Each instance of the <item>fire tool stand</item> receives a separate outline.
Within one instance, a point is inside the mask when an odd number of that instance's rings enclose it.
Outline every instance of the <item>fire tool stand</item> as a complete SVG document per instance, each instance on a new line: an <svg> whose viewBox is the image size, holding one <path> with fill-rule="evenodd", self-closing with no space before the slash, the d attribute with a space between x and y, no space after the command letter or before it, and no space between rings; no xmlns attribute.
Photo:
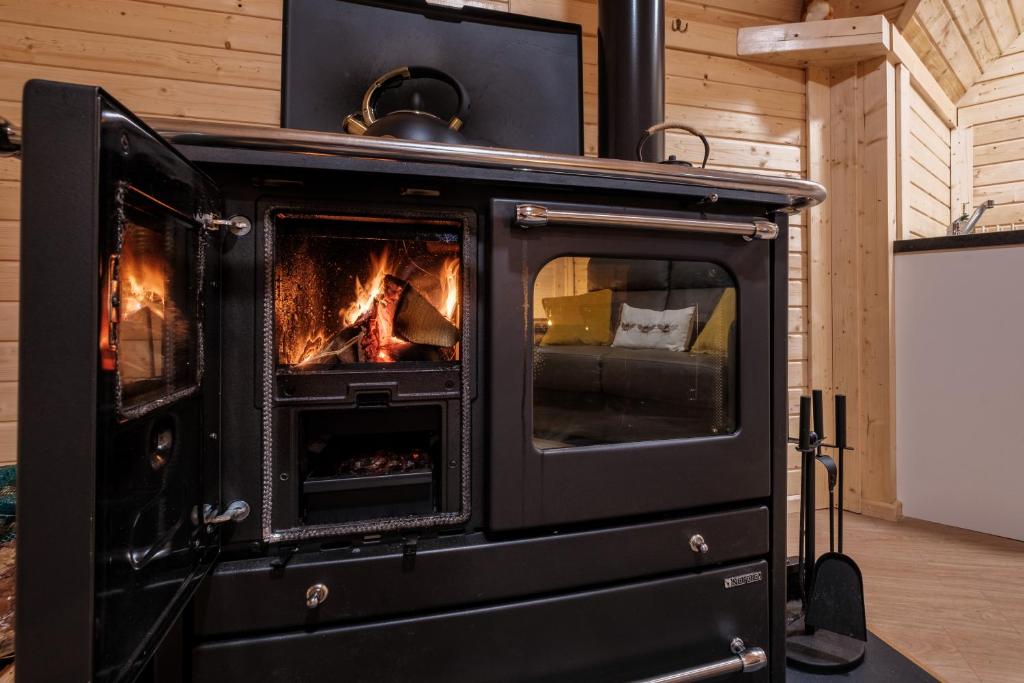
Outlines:
<svg viewBox="0 0 1024 683"><path fill-rule="evenodd" d="M842 534L843 476L839 475L839 553L831 545L828 553L816 559L815 536L816 485L815 464L820 461L829 471L829 515L830 535L835 532L832 490L835 486L836 463L830 456L821 454L824 447L838 449L839 469L842 473L844 451L854 450L846 444L845 396L836 396L836 444L825 444L824 439L822 391L813 390L813 430L811 429L812 397L802 396L800 400L799 435L795 441L797 451L801 453L801 475L800 542L797 568L799 591L799 607L787 608L787 662L800 669L822 673L837 673L855 668L863 661L867 636L864 615L863 585L860 573L853 560L842 554ZM825 569L820 585L816 585L820 568ZM843 567L838 576L833 568L837 563Z"/></svg>

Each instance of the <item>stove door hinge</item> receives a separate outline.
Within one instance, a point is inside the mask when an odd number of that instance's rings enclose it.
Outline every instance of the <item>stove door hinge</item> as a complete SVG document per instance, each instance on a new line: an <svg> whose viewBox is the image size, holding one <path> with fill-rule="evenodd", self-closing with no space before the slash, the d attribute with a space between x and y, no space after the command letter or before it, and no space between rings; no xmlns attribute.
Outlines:
<svg viewBox="0 0 1024 683"><path fill-rule="evenodd" d="M402 571L412 571L415 567L416 557L418 550L418 536L412 535L403 538L402 559Z"/></svg>
<svg viewBox="0 0 1024 683"><path fill-rule="evenodd" d="M236 236L239 237L249 234L252 228L252 223L250 219L244 216L236 215L226 219L218 217L213 214L204 214L200 219L204 229L209 232L214 233L219 232L223 229L226 229Z"/></svg>
<svg viewBox="0 0 1024 683"><path fill-rule="evenodd" d="M217 508L210 504L203 505L203 513L204 517L203 522L207 527L207 532L212 531L212 527L230 522L238 523L247 518L250 512L250 507L248 503L242 500L236 500L228 505L228 507L222 512L218 512Z"/></svg>

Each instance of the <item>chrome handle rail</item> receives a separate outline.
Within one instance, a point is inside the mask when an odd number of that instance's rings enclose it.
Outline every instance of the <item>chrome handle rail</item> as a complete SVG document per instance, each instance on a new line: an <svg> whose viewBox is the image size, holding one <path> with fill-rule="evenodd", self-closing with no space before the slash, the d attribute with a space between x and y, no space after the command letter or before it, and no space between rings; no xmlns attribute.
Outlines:
<svg viewBox="0 0 1024 683"><path fill-rule="evenodd" d="M637 214L619 214L600 212L552 209L536 204L517 204L516 209L516 224L523 228L533 228L551 225L579 225L657 230L698 233L734 235L750 240L773 240L778 236L779 228L776 224L764 219L755 219L748 222L742 222L711 219L699 219Z"/></svg>
<svg viewBox="0 0 1024 683"><path fill-rule="evenodd" d="M146 117L145 122L172 143L187 145L207 145L365 158L438 164L454 164L474 167L620 180L630 180L709 188L717 192L732 190L773 194L785 200L782 210L793 212L824 202L827 193L822 185L811 181L750 173L684 167L673 165L466 145L459 145L276 128L153 117Z"/></svg>
<svg viewBox="0 0 1024 683"><path fill-rule="evenodd" d="M767 656L763 649L758 647L746 648L741 639L737 638L732 641L732 649L736 654L732 657L643 680L634 683L694 683L698 681L703 681L734 673L752 673L763 669L767 664Z"/></svg>
<svg viewBox="0 0 1024 683"><path fill-rule="evenodd" d="M823 186L811 181L750 173L684 167L672 165L467 145L456 145L236 124L194 121L162 117L146 117L146 122L168 141L177 144L239 148L427 163L464 165L475 167L621 180L641 181L679 185L772 194L784 198L783 211L794 212L820 204L828 196ZM5 121L0 126L0 156L19 156L21 152L21 130Z"/></svg>

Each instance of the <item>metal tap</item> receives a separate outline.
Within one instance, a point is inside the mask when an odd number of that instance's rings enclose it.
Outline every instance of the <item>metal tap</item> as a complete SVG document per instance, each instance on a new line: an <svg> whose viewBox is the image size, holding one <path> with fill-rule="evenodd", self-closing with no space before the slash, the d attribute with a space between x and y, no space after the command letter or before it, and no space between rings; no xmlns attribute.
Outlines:
<svg viewBox="0 0 1024 683"><path fill-rule="evenodd" d="M995 205L995 201L990 199L977 206L969 218L964 219L964 217L959 218L952 223L950 227L950 235L962 235L971 234L981 217L987 209L992 209Z"/></svg>

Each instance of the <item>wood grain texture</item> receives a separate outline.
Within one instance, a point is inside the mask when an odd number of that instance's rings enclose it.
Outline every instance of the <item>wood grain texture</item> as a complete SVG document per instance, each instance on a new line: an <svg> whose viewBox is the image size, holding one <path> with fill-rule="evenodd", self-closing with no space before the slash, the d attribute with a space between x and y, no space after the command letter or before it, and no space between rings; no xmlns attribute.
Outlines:
<svg viewBox="0 0 1024 683"><path fill-rule="evenodd" d="M957 101L1003 56L1020 50L1020 39L1024 24L1024 3L1019 0L919 0L915 3L907 3L896 22L899 28L938 81L951 100Z"/></svg>
<svg viewBox="0 0 1024 683"><path fill-rule="evenodd" d="M974 206L991 198L997 205L984 214L976 229L983 231L1024 227L1024 194L1019 189L1024 183L1024 51L1006 55L993 62L980 79L962 98L959 113L960 124L973 132L972 157L970 167L970 199L966 200Z"/></svg>
<svg viewBox="0 0 1024 683"><path fill-rule="evenodd" d="M858 443L864 443L862 422L851 417L861 414L859 382L860 297L858 278L860 259L858 233L861 215L858 200L862 178L860 171L864 133L863 118L863 94L857 67L853 65L833 70L831 74L830 107L831 153L831 221L832 235L831 250L833 305L831 310L833 374L834 391L846 394L849 415L848 442L856 448ZM847 509L860 511L860 480L859 455L853 455L848 460L845 494Z"/></svg>
<svg viewBox="0 0 1024 683"><path fill-rule="evenodd" d="M900 208L898 234L903 238L939 236L946 234L954 208L952 200L952 166L951 131L918 90L903 63L896 67L900 75L898 92L899 108L899 155L900 159L899 180Z"/></svg>
<svg viewBox="0 0 1024 683"><path fill-rule="evenodd" d="M809 330L808 383L811 388L822 390L824 406L834 406L833 349L832 314L833 299L832 264L832 200L827 198L824 203L807 211L808 234L807 257L809 271L807 280L809 289L808 308L811 325ZM830 77L828 69L810 66L807 70L807 119L808 175L831 189L831 165L832 167ZM824 470L818 470L816 484L817 497L815 503L818 508L827 505L827 483ZM824 424L826 435L836 433L831 410L826 409Z"/></svg>
<svg viewBox="0 0 1024 683"><path fill-rule="evenodd" d="M740 56L800 65L835 65L859 61L889 54L891 33L888 22L883 15L744 28L739 29L737 52Z"/></svg>
<svg viewBox="0 0 1024 683"><path fill-rule="evenodd" d="M895 408L895 373L893 261L892 244L896 237L896 82L894 65L884 61L859 65L863 85L864 125L866 131L876 131L866 142L863 153L861 203L863 219L859 230L861 307L859 313L861 320L860 374L861 408L860 417L864 430L860 459L862 501L885 505L896 505Z"/></svg>
<svg viewBox="0 0 1024 683"><path fill-rule="evenodd" d="M1024 643L1024 543L952 527L908 519L895 523L858 515L847 515L844 526L845 550L858 564L863 572L868 626L875 634L941 680L950 683L1016 683L1021 680L1017 655ZM816 546L827 548L827 512L820 511L817 518ZM788 545L790 554L796 554L798 514L789 514Z"/></svg>

